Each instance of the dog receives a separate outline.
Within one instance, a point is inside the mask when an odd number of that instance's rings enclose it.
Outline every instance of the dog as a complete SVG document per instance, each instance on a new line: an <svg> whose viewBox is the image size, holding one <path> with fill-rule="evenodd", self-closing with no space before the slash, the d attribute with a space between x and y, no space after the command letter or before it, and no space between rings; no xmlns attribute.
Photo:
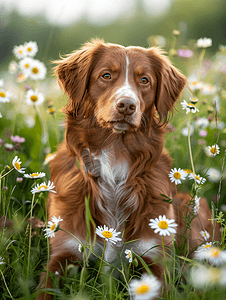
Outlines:
<svg viewBox="0 0 226 300"><path fill-rule="evenodd" d="M56 156L50 163L51 179L55 183L56 194L50 193L48 201L48 211L49 219L60 216L63 220L60 225L62 229L69 231L84 243L87 235L85 211L85 198L89 196L89 205L92 218L97 226L105 225L124 233L122 242L114 245L120 254L124 242L133 241L129 246L139 255L145 253L142 257L155 276L161 278L163 270L159 263L154 263L153 258L156 254L156 248L149 251L154 245L161 245L161 238L149 225L149 220L164 215L169 219L175 219L179 226L177 240L180 240L180 233L185 232L185 224L182 217L186 214L191 196L175 192L175 184L170 182L171 158L163 148L166 125L175 104L187 82L186 77L177 70L159 48L126 47L97 40L93 40L84 45L81 49L56 62L55 72L60 86L70 99L64 110L67 117L65 139L58 149ZM55 237L50 239L51 253L48 271L61 273L67 261L82 261L82 253L78 251L79 242L70 235L62 231L58 231ZM212 233L211 213L206 201L203 197L200 201L200 216L192 221L192 227L187 232L187 242L191 250L204 242L199 232L204 229ZM116 262L117 256L109 241L106 247L104 259L112 263ZM104 240L97 235L94 251L102 253ZM42 287L51 287L51 281L44 272L41 277ZM164 202L162 194L175 199L174 203ZM165 235L164 243L170 245L172 238ZM44 292L37 299L44 299ZM45 295L47 299L51 299L51 295Z"/></svg>

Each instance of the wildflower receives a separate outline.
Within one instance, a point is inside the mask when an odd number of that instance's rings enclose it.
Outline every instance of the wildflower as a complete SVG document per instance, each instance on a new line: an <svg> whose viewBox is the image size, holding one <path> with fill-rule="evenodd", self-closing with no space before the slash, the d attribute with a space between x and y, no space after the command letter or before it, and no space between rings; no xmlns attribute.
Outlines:
<svg viewBox="0 0 226 300"><path fill-rule="evenodd" d="M39 184L33 188L32 188L31 192L32 194L46 191L52 192L56 193L57 192L52 189L55 187L53 183L52 181L51 183L50 179L47 186L45 182L44 182L40 184Z"/></svg>
<svg viewBox="0 0 226 300"><path fill-rule="evenodd" d="M208 146L208 148L210 156L214 157L215 156L220 153L220 147L216 144L212 146Z"/></svg>
<svg viewBox="0 0 226 300"><path fill-rule="evenodd" d="M171 182L175 182L176 186L178 184L181 184L181 180L185 180L187 176L187 174L183 169L179 168L178 171L175 167L173 170L172 168L169 174L169 175Z"/></svg>
<svg viewBox="0 0 226 300"><path fill-rule="evenodd" d="M212 45L212 39L208 38L204 37L206 38L201 38L197 40L197 47L201 48L205 48L213 46Z"/></svg>
<svg viewBox="0 0 226 300"><path fill-rule="evenodd" d="M13 61L12 60L9 64L8 69L10 74L15 74L18 69L18 65L17 62Z"/></svg>
<svg viewBox="0 0 226 300"><path fill-rule="evenodd" d="M207 174L208 178L210 182L215 182L215 183L220 181L221 175L220 171L214 168L209 168L206 174Z"/></svg>
<svg viewBox="0 0 226 300"><path fill-rule="evenodd" d="M204 128L208 127L209 123L208 119L204 117L200 117L202 118L198 118L196 121L196 126L201 127L202 129L206 129Z"/></svg>
<svg viewBox="0 0 226 300"><path fill-rule="evenodd" d="M25 81L27 79L27 75L21 72L19 73L18 73L16 77L16 81L20 83Z"/></svg>
<svg viewBox="0 0 226 300"><path fill-rule="evenodd" d="M20 167L21 163L20 158L17 157L19 156L15 156L12 162L13 167L20 173L25 173L25 168L22 168Z"/></svg>
<svg viewBox="0 0 226 300"><path fill-rule="evenodd" d="M0 86L1 88L4 84L4 79L0 79Z"/></svg>
<svg viewBox="0 0 226 300"><path fill-rule="evenodd" d="M199 209L199 202L201 198L202 197L199 197L196 195L193 202L194 206L193 208L194 212L194 214L198 215L197 214Z"/></svg>
<svg viewBox="0 0 226 300"><path fill-rule="evenodd" d="M14 46L13 51L14 55L19 59L21 59L25 57L26 56L26 52L24 46L22 45L18 46Z"/></svg>
<svg viewBox="0 0 226 300"><path fill-rule="evenodd" d="M134 300L145 300L149 299L150 300L157 297L159 293L161 286L161 285L160 281L156 279L156 277L148 275L149 274L143 274L140 280L135 279L131 280L130 284L129 285L129 290L132 295Z"/></svg>
<svg viewBox="0 0 226 300"><path fill-rule="evenodd" d="M194 267L191 269L190 280L193 285L198 288L205 289L209 286L210 287L217 284L221 285L225 288L226 276L226 270L225 268L221 268L211 267L208 268L204 266L200 266L198 267Z"/></svg>
<svg viewBox="0 0 226 300"><path fill-rule="evenodd" d="M201 137L206 137L208 133L206 130L201 130L200 129L199 134Z"/></svg>
<svg viewBox="0 0 226 300"><path fill-rule="evenodd" d="M18 177L17 176L16 181L20 183L21 181L22 183L23 179L22 177Z"/></svg>
<svg viewBox="0 0 226 300"><path fill-rule="evenodd" d="M205 229L204 231L200 231L200 233L205 240L207 241L209 239L210 235Z"/></svg>
<svg viewBox="0 0 226 300"><path fill-rule="evenodd" d="M54 215L51 220L52 221L48 221L48 228L47 228L43 230L47 232L43 235L47 238L48 237L55 237L55 231L56 233L59 229L59 222L63 221L64 220L59 217L57 219Z"/></svg>
<svg viewBox="0 0 226 300"><path fill-rule="evenodd" d="M214 86L210 84L203 83L202 90L202 94L205 95L214 95L217 91L217 90L216 86Z"/></svg>
<svg viewBox="0 0 226 300"><path fill-rule="evenodd" d="M45 158L45 162L44 160L43 165L47 165L50 161L54 159L56 155L56 153L52 153L48 154Z"/></svg>
<svg viewBox="0 0 226 300"><path fill-rule="evenodd" d="M4 146L6 151L12 152L15 148L14 145L7 143L5 143Z"/></svg>
<svg viewBox="0 0 226 300"><path fill-rule="evenodd" d="M126 257L129 261L129 263L132 263L132 254L131 250L126 249L125 252L126 255L127 253Z"/></svg>
<svg viewBox="0 0 226 300"><path fill-rule="evenodd" d="M197 77L192 75L192 76L188 78L189 86L190 86L192 91L201 90L202 90L203 86L203 83L197 79Z"/></svg>
<svg viewBox="0 0 226 300"><path fill-rule="evenodd" d="M178 30L173 30L173 35L178 36L180 35L180 31Z"/></svg>
<svg viewBox="0 0 226 300"><path fill-rule="evenodd" d="M45 66L44 63L43 63L38 60L34 60L33 58L30 68L25 74L31 78L31 79L36 80L44 79L47 71Z"/></svg>
<svg viewBox="0 0 226 300"><path fill-rule="evenodd" d="M19 62L19 66L23 73L24 72L25 72L28 78L31 71L31 65L33 61L33 59L29 57L26 57Z"/></svg>
<svg viewBox="0 0 226 300"><path fill-rule="evenodd" d="M206 179L202 177L199 175L193 174L195 173L190 173L189 175L189 179L194 179L198 184L202 184L205 183Z"/></svg>
<svg viewBox="0 0 226 300"><path fill-rule="evenodd" d="M30 90L28 90L25 97L26 99L26 103L29 105L39 105L43 103L44 101L44 95L42 93L38 93L37 88L34 92L31 88Z"/></svg>
<svg viewBox="0 0 226 300"><path fill-rule="evenodd" d="M166 236L166 235L170 236L170 233L176 233L176 229L172 228L178 226L175 222L174 224L175 220L174 219L168 220L165 215L161 216L160 214L159 218L151 219L150 220L149 226L153 229L155 229L154 232L154 233L158 233L159 231L159 235L163 235Z"/></svg>
<svg viewBox="0 0 226 300"><path fill-rule="evenodd" d="M194 104L190 103L187 103L186 100L183 100L183 102L181 102L182 108L183 110L186 109L186 114L191 113L189 112L196 113L198 111L199 113L199 111Z"/></svg>
<svg viewBox="0 0 226 300"><path fill-rule="evenodd" d="M39 172L35 173L29 174L24 174L24 176L25 178L36 179L42 178L46 176L47 175L43 172L37 173Z"/></svg>
<svg viewBox="0 0 226 300"><path fill-rule="evenodd" d="M150 36L148 39L149 44L152 45L161 47L165 47L166 43L166 41L165 37L160 35L155 35L157 36Z"/></svg>
<svg viewBox="0 0 226 300"><path fill-rule="evenodd" d="M184 170L188 176L192 171L189 169L184 169Z"/></svg>
<svg viewBox="0 0 226 300"><path fill-rule="evenodd" d="M12 95L13 94L9 92L2 89L0 89L0 103L8 103L10 102L10 98Z"/></svg>
<svg viewBox="0 0 226 300"><path fill-rule="evenodd" d="M178 56L188 58L192 57L194 54L194 52L192 50L188 49L178 49L177 52Z"/></svg>
<svg viewBox="0 0 226 300"><path fill-rule="evenodd" d="M201 251L195 252L194 257L199 260L208 260L211 264L218 265L224 264L226 261L226 251L213 246L214 247L209 247L208 250L204 250L204 249Z"/></svg>
<svg viewBox="0 0 226 300"><path fill-rule="evenodd" d="M203 244L197 248L198 249L194 252L196 253L209 250L210 249L213 247L214 247L212 242L208 242L204 244Z"/></svg>
<svg viewBox="0 0 226 300"><path fill-rule="evenodd" d="M49 107L48 110L49 115L50 114L54 114L55 112L54 108L53 107Z"/></svg>
<svg viewBox="0 0 226 300"><path fill-rule="evenodd" d="M29 56L34 57L38 51L38 47L36 42L33 42L32 41L25 43L24 46L26 53Z"/></svg>
<svg viewBox="0 0 226 300"><path fill-rule="evenodd" d="M95 233L99 236L103 238L105 238L106 241L109 241L115 244L117 241L121 241L123 239L116 237L122 232L116 232L116 230L112 228L107 229L109 228L108 227L104 225L104 227L100 226L97 227Z"/></svg>
<svg viewBox="0 0 226 300"><path fill-rule="evenodd" d="M11 142L18 143L24 143L25 142L25 138L21 137L20 138L17 134L16 136L12 136L9 138L13 141Z"/></svg>

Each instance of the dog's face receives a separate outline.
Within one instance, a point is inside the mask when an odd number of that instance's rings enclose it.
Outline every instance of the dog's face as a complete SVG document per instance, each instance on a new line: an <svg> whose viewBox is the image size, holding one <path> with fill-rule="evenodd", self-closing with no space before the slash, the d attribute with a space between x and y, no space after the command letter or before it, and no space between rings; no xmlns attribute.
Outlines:
<svg viewBox="0 0 226 300"><path fill-rule="evenodd" d="M67 107L69 114L82 118L89 118L94 117L98 124L103 128L111 129L115 132L137 131L142 125L142 119L146 116L148 120L155 115L156 110L159 113L160 119L166 118L168 113L172 108L184 86L186 81L185 77L175 68L171 65L167 58L162 55L160 50L156 48L147 49L139 47L127 47L111 44L106 44L100 41L93 41L92 43L88 43L80 50L59 62L56 68L56 72L60 84L62 88L69 96L70 101Z"/></svg>

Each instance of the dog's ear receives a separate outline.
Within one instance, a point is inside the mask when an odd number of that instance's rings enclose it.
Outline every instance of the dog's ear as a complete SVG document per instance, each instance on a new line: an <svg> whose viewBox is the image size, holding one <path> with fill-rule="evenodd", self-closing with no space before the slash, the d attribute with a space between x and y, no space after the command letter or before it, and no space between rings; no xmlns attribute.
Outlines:
<svg viewBox="0 0 226 300"><path fill-rule="evenodd" d="M63 91L67 94L69 98L69 102L65 107L65 112L71 115L77 115L77 112L82 101L86 94L88 88L90 76L95 63L95 53L99 51L97 50L103 45L103 41L99 40L93 40L89 43L86 43L80 50L76 51L62 59L54 62L57 66L54 69L60 86Z"/></svg>
<svg viewBox="0 0 226 300"><path fill-rule="evenodd" d="M174 104L179 97L187 81L186 77L182 74L174 67L172 65L168 58L162 54L162 50L158 48L150 48L148 50L151 60L151 64L156 76L157 80L157 84L155 100L155 105L159 115L160 121L164 120L165 123L167 120L168 112L172 110Z"/></svg>

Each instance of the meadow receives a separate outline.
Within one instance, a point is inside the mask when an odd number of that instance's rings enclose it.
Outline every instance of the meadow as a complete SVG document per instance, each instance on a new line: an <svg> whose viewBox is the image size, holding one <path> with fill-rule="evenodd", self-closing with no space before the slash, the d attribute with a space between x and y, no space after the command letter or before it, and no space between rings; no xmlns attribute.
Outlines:
<svg viewBox="0 0 226 300"><path fill-rule="evenodd" d="M174 31L171 37L153 36L148 38L149 44L164 48L173 64L187 76L188 83L175 107L172 119L167 126L168 131L165 137L165 147L173 160L171 176L177 189L191 194L191 211L186 223L188 230L192 220L199 212L199 197L206 197L212 212L212 221L221 224L221 242L208 240L208 232L201 232L203 242L198 249L192 249L194 255L191 259L185 244L178 248L174 241L161 260L164 269L164 287L158 286L144 261L126 244L121 255L127 258L127 264L123 263L119 266L111 266L99 256L96 264L89 263L88 257L93 250L89 242L90 226L93 226L87 199L83 199L86 203L87 231L87 244L81 246L85 260L76 266L69 262L63 276L50 274L53 281L52 296L56 299L153 299L158 288L162 292L160 299L226 299L226 258L225 241L226 225L225 221L226 213L225 165L226 129L226 46L220 45L216 53L211 52L212 41L208 39L188 41L186 46L180 44L178 38L180 32ZM48 225L46 207L48 192L54 191L54 185L50 181L49 163L53 157L58 145L63 141L64 133L65 117L61 110L68 100L61 92L51 69L35 57L38 52L38 42L27 42L22 45L16 45L12 50L12 60L7 68L0 73L0 282L1 299L35 299L39 293L37 289L41 272L45 269L50 254L48 234L54 234L57 229L61 230L59 220ZM138 260L147 271L149 278L141 277L141 271L138 267ZM112 276L115 269L120 273L119 277ZM163 201L174 201L169 199L163 195ZM60 289L59 285L61 279L63 284ZM155 260L160 262L158 255ZM110 244L110 238L105 241Z"/></svg>

